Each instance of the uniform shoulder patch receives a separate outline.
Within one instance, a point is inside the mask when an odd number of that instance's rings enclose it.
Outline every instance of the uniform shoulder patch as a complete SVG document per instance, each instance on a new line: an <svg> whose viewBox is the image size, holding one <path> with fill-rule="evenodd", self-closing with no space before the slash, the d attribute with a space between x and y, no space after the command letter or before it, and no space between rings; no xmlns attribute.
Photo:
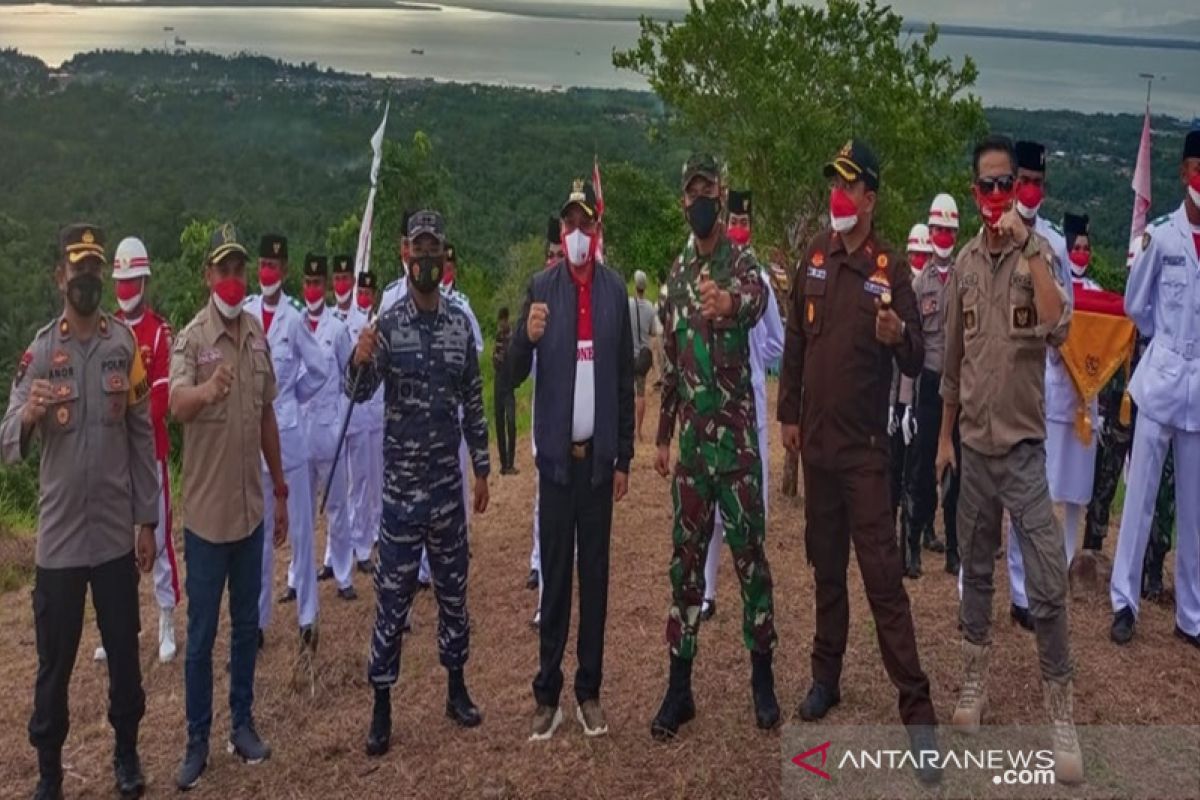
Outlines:
<svg viewBox="0 0 1200 800"><path fill-rule="evenodd" d="M1143 234L1141 242L1141 249L1144 251L1148 249L1150 245L1152 240L1152 236L1150 231L1148 228Z"/></svg>
<svg viewBox="0 0 1200 800"><path fill-rule="evenodd" d="M32 350L25 350L18 361L13 383L14 386L18 385L23 379L27 371L33 360L33 354Z"/></svg>
<svg viewBox="0 0 1200 800"><path fill-rule="evenodd" d="M289 300L290 305L298 311L304 311L304 306L298 299L294 297L290 297Z"/></svg>
<svg viewBox="0 0 1200 800"><path fill-rule="evenodd" d="M1059 224L1053 221L1047 221L1048 227L1053 231L1063 237L1063 230Z"/></svg>

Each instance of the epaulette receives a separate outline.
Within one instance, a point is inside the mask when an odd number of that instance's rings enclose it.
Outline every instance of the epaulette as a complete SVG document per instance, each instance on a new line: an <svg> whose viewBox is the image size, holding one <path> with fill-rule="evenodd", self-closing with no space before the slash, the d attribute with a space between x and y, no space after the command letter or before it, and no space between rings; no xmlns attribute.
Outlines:
<svg viewBox="0 0 1200 800"><path fill-rule="evenodd" d="M56 317L49 322L36 332L34 339L36 341L53 330L58 324L61 318L61 315Z"/></svg>
<svg viewBox="0 0 1200 800"><path fill-rule="evenodd" d="M288 298L290 304L298 311L304 311L305 309L304 305L297 298L293 297Z"/></svg>
<svg viewBox="0 0 1200 800"><path fill-rule="evenodd" d="M394 280L389 283L384 287L383 291L386 292L395 288L399 286L399 285L403 279L399 278Z"/></svg>
<svg viewBox="0 0 1200 800"><path fill-rule="evenodd" d="M1059 224L1051 220L1047 220L1048 227L1059 235L1064 236L1063 230Z"/></svg>

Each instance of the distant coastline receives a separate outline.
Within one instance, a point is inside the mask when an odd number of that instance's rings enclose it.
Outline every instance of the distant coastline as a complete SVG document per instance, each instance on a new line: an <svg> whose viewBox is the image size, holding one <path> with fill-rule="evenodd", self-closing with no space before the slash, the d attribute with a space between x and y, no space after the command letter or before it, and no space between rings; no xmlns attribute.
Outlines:
<svg viewBox="0 0 1200 800"><path fill-rule="evenodd" d="M37 4L25 0L0 0L0 7L39 4L85 8L116 8L143 7L360 9L414 11L441 11L448 7L503 14L541 18L617 22L637 22L642 15L634 5L597 3L555 7L523 0L446 0L442 2L411 2L407 0L254 0L243 2L236 0L41 0ZM936 24L939 33L950 36L1083 44L1103 46L1200 51L1200 38L1163 37L1161 28L1146 28L1146 35L1084 33L948 24ZM686 15L685 10L653 9L646 16L665 21L681 21ZM905 33L924 34L933 23L918 21L904 22Z"/></svg>

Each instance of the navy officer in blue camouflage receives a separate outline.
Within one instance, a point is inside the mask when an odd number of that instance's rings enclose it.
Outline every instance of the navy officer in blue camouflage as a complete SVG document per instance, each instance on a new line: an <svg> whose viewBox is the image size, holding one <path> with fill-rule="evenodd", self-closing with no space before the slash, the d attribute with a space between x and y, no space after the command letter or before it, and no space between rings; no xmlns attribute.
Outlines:
<svg viewBox="0 0 1200 800"><path fill-rule="evenodd" d="M438 642L441 662L450 672L446 715L463 727L475 727L483 719L467 692L463 672L469 649L469 621L466 604L468 553L464 501L458 457L460 440L467 440L475 477L473 502L476 513L485 512L488 502L488 436L474 335L467 314L440 294L445 247L442 215L428 210L413 214L406 228L411 250L407 295L361 332L345 381L347 394L357 403L366 402L382 382L385 396L384 482L383 507L375 581L377 597L376 619L370 650L368 678L374 690L374 710L366 747L369 756L382 756L390 747L391 725L390 689L399 676L402 629L415 595L422 546L427 548L439 611Z"/></svg>

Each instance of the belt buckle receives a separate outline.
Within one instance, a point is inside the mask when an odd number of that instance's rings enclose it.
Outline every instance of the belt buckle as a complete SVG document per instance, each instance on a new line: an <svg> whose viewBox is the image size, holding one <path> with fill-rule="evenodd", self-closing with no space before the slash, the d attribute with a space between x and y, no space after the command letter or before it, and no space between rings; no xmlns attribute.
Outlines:
<svg viewBox="0 0 1200 800"><path fill-rule="evenodd" d="M571 447L571 455L574 460L582 460L586 458L587 452L587 443L573 443Z"/></svg>

